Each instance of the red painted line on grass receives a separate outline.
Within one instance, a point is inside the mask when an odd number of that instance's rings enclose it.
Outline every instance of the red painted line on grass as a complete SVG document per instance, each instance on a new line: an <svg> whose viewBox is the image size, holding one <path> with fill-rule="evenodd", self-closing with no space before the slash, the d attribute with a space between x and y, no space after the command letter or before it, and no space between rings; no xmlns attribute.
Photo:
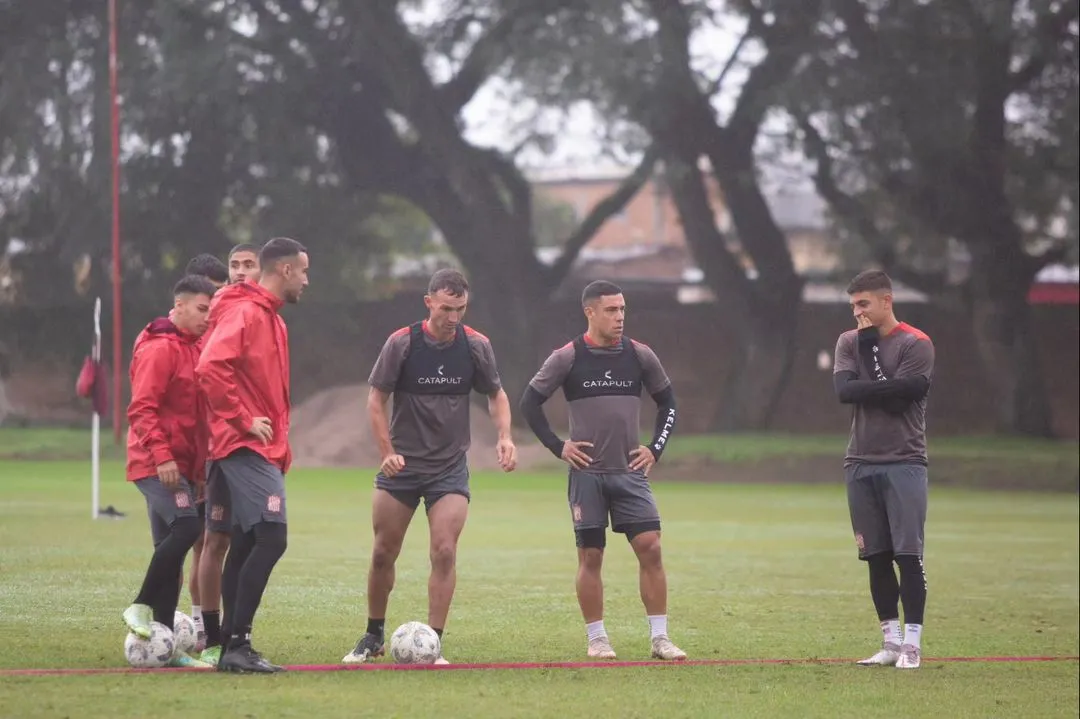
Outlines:
<svg viewBox="0 0 1080 719"><path fill-rule="evenodd" d="M776 665L854 664L857 660L848 658L761 658L757 659L711 659L680 661L616 661L493 663L470 663L439 665L410 665L378 663L353 665L335 664L291 665L285 667L288 671L301 672L364 671L438 671L471 670L546 669L616 668L666 666L721 666ZM102 668L8 669L0 669L0 676L41 676L119 674L198 673L213 670L177 668L143 669L126 667ZM990 656L986 657L924 657L924 663L995 663L1080 661L1079 656Z"/></svg>

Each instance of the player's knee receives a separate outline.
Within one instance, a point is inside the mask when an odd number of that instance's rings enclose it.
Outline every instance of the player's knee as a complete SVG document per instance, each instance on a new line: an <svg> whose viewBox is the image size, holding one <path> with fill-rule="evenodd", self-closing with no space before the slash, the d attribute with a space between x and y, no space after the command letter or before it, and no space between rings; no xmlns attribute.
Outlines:
<svg viewBox="0 0 1080 719"><path fill-rule="evenodd" d="M204 551L219 561L223 560L228 551L230 544L230 534L222 532L213 531L209 531L205 533L204 543Z"/></svg>
<svg viewBox="0 0 1080 719"><path fill-rule="evenodd" d="M372 558L371 560L372 568L377 571L387 570L393 567L400 550L400 545L377 537L372 548Z"/></svg>
<svg viewBox="0 0 1080 719"><path fill-rule="evenodd" d="M431 548L430 553L430 559L433 570L448 570L454 567L456 560L456 547L452 541L447 540L435 543Z"/></svg>
<svg viewBox="0 0 1080 719"><path fill-rule="evenodd" d="M177 544L183 546L185 553L187 549L193 546L199 535L201 530L201 526L197 516L185 516L176 519L170 528L170 532L176 539Z"/></svg>
<svg viewBox="0 0 1080 719"><path fill-rule="evenodd" d="M926 577L922 557L915 555L896 555L895 561L899 570L900 578L902 583L921 583L925 588L926 582Z"/></svg>
<svg viewBox="0 0 1080 719"><path fill-rule="evenodd" d="M662 552L659 531L647 531L640 533L636 533L631 538L628 533L628 538L641 566L645 567L662 565Z"/></svg>
<svg viewBox="0 0 1080 719"><path fill-rule="evenodd" d="M579 564L579 572L589 574L593 574L599 576L602 568L604 552L603 548L590 547L588 548L579 548L578 552Z"/></svg>
<svg viewBox="0 0 1080 719"><path fill-rule="evenodd" d="M255 544L262 550L280 557L284 554L287 548L287 524L276 522L260 522L254 526Z"/></svg>

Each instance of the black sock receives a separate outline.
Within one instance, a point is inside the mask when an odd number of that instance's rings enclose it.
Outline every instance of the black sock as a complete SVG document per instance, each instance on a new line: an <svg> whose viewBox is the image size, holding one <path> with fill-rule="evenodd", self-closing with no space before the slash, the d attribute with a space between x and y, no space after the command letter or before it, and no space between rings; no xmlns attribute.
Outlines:
<svg viewBox="0 0 1080 719"><path fill-rule="evenodd" d="M899 591L904 612L904 624L923 624L927 592L926 578L921 557L912 555L896 556L896 563L899 568L900 576L900 586Z"/></svg>
<svg viewBox="0 0 1080 719"><path fill-rule="evenodd" d="M163 583L159 596L152 605L153 613L153 620L162 624L174 630L175 614L178 604L178 595L181 585L180 576L172 576Z"/></svg>
<svg viewBox="0 0 1080 719"><path fill-rule="evenodd" d="M235 613L235 607L240 571L254 547L255 539L252 532L244 532L238 525L233 527L230 545L222 573L221 596L222 601L221 606L222 619L220 635L222 639L223 648L227 650L233 624L231 620Z"/></svg>
<svg viewBox="0 0 1080 719"><path fill-rule="evenodd" d="M204 626L206 635L206 646L211 647L216 646L221 644L220 610L205 610L203 613Z"/></svg>
<svg viewBox="0 0 1080 719"><path fill-rule="evenodd" d="M246 646L250 646L251 640L251 625L236 627L231 635L228 639L228 646L230 651Z"/></svg>
<svg viewBox="0 0 1080 719"><path fill-rule="evenodd" d="M235 612L229 609L226 611L232 613L230 643L245 634L250 635L252 625L272 571L277 562L284 553L287 546L287 528L285 524L270 522L261 522L253 526L254 546L239 572L236 594Z"/></svg>
<svg viewBox="0 0 1080 719"><path fill-rule="evenodd" d="M380 638L384 637L385 625L385 619L377 619L369 617L366 632Z"/></svg>
<svg viewBox="0 0 1080 719"><path fill-rule="evenodd" d="M198 533L198 517L181 517L174 521L167 536L156 546L141 587L134 602L151 606L155 611L154 621L160 621L172 629L175 610L179 595L179 584L184 557L194 543ZM166 617L164 613L171 601L172 611Z"/></svg>
<svg viewBox="0 0 1080 719"><path fill-rule="evenodd" d="M442 639L444 629L442 628L433 628L434 631L439 637L441 641L441 637Z"/></svg>
<svg viewBox="0 0 1080 719"><path fill-rule="evenodd" d="M869 568L871 596L880 621L885 621L897 619L899 615L900 587L892 562L893 558L891 553L881 553L868 558L867 563Z"/></svg>

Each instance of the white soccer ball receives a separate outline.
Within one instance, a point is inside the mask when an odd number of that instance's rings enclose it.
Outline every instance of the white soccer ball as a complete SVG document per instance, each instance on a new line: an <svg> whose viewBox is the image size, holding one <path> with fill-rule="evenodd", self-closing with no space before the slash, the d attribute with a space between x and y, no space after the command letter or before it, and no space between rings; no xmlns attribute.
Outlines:
<svg viewBox="0 0 1080 719"><path fill-rule="evenodd" d="M175 614L173 628L175 651L191 654L195 651L198 639L196 626L193 618L178 610Z"/></svg>
<svg viewBox="0 0 1080 719"><path fill-rule="evenodd" d="M390 637L390 655L395 663L404 664L430 664L435 662L441 654L441 641L439 635L429 626L419 621L412 621L399 626Z"/></svg>
<svg viewBox="0 0 1080 719"><path fill-rule="evenodd" d="M147 640L133 633L129 632L125 640L124 646L125 656L130 665L137 668L157 668L164 667L173 656L175 645L174 635L171 629L158 622L151 622L151 637Z"/></svg>

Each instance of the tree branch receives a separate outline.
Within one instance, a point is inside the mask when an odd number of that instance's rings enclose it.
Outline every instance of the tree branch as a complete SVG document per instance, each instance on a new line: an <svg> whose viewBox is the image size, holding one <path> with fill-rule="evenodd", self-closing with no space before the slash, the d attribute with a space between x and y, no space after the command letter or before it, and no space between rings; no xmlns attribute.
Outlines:
<svg viewBox="0 0 1080 719"><path fill-rule="evenodd" d="M822 0L800 0L782 14L784 21L770 25L765 22L764 12L751 3L745 3L746 11L751 15L751 26L766 45L768 55L752 69L741 89L727 126L728 132L741 142L752 143L771 104L771 96L778 86L790 78L796 64L810 48L814 38L813 33L806 30L806 26L815 23L820 14Z"/></svg>
<svg viewBox="0 0 1080 719"><path fill-rule="evenodd" d="M1036 25L1034 34L1037 42L1036 49L1024 64L1011 74L1009 84L1012 92L1019 91L1039 77L1061 47L1061 41L1067 36L1071 23L1077 20L1080 15L1080 0L1067 0L1054 12L1042 15Z"/></svg>
<svg viewBox="0 0 1080 719"><path fill-rule="evenodd" d="M742 35L736 45L718 76L710 85L708 95L712 96L721 91L724 83L730 73L734 69L742 50L746 44L752 37L752 33L748 31Z"/></svg>
<svg viewBox="0 0 1080 719"><path fill-rule="evenodd" d="M501 154L498 150L490 149L477 151L486 159L492 172L499 180L510 195L512 214L519 214L528 226L531 226L532 214L532 189L530 184L512 161Z"/></svg>
<svg viewBox="0 0 1080 719"><path fill-rule="evenodd" d="M875 259L896 279L922 292L937 295L946 290L946 279L944 275L928 275L902 265L897 258L894 244L881 231L873 217L862 203L841 189L836 179L834 166L827 143L807 116L803 114L795 117L803 136L803 145L807 155L817 164L812 178L818 192L835 214L853 228L870 250Z"/></svg>
<svg viewBox="0 0 1080 719"><path fill-rule="evenodd" d="M546 271L544 283L546 287L552 290L559 285L566 276L582 250L608 219L621 210L640 190L650 177L660 154L658 146L654 144L648 148L631 174L623 180L619 187L593 207L578 227L563 244L563 250L551 267Z"/></svg>
<svg viewBox="0 0 1080 719"><path fill-rule="evenodd" d="M477 91L488 79L511 55L513 37L526 23L543 18L562 5L558 0L534 0L530 2L518 2L501 16L474 44L455 75L437 88L444 104L456 114L472 99Z"/></svg>

